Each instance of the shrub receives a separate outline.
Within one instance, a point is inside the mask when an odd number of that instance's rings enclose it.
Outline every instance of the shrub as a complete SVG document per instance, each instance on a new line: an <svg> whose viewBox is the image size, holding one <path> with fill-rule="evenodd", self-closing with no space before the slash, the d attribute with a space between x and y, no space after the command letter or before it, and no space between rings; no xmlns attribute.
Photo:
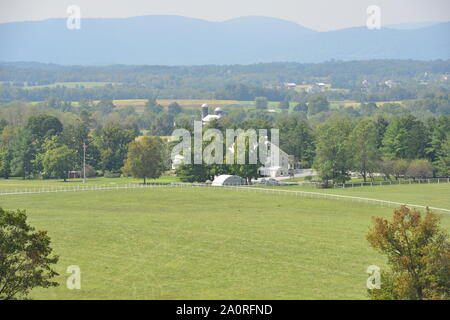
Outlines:
<svg viewBox="0 0 450 320"><path fill-rule="evenodd" d="M433 169L432 165L428 160L422 159L416 159L418 160L413 160L410 164L406 172L406 175L410 177L417 178L423 178L432 177L433 175Z"/></svg>

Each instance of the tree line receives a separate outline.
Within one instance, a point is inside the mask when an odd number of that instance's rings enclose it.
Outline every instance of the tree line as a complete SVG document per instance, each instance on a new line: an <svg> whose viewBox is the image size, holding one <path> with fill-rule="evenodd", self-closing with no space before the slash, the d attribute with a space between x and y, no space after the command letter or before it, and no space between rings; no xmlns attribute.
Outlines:
<svg viewBox="0 0 450 320"><path fill-rule="evenodd" d="M225 134L225 128L262 129L278 128L280 132L280 145L282 150L296 158L303 168L314 167L319 172L319 176L326 187L330 182L343 183L350 179L352 173L359 173L365 181L380 175L386 179L443 177L450 177L450 116L443 116L423 122L411 115L400 116L389 119L384 117L353 119L338 114L322 123L311 123L298 116L284 116L273 122L267 119L248 119L238 124L232 123L227 117L209 122L204 129L215 128ZM258 165L235 166L223 165L203 165L187 164L181 166L177 171L182 180L192 182L202 182L213 179L217 174L236 174L248 179L256 178Z"/></svg>
<svg viewBox="0 0 450 320"><path fill-rule="evenodd" d="M315 167L319 172L323 182L343 183L349 179L352 172L358 172L365 180L379 174L388 179L397 179L401 177L416 177L449 176L450 115L431 117L423 120L407 113L392 114L379 112L380 107L366 104L359 107L360 116L356 117L350 113L331 111L328 102L323 96L316 96L307 103L298 105L293 112L270 113L264 110L267 106L263 99L254 103L257 108L260 103L262 109L228 109L220 120L210 122L205 128L214 127L224 132L226 128L256 129L280 128L280 148L300 161L302 167ZM79 170L83 159L83 144L87 144L86 159L90 171L108 175L116 175L126 172L124 168L130 143L138 136L170 136L175 128L193 129L193 120L200 120L200 110L186 109L175 103L164 106L149 98L141 114L131 107L117 107L109 100L94 102L86 101L77 106L55 99L49 99L44 103L36 105L18 104L0 109L0 173L2 177L16 176L27 178L36 176L47 177L66 177L67 171ZM210 181L217 173L228 173L244 175L250 180L256 177L257 166L252 167L208 168L185 167L185 172L179 174L187 181ZM165 168L170 167L168 156L164 156Z"/></svg>
<svg viewBox="0 0 450 320"><path fill-rule="evenodd" d="M95 175L97 171L107 176L133 171L129 164L124 168L126 158L130 147L130 153L134 152L130 145L139 134L136 130L123 128L112 125L91 129L88 121L83 119L76 125L63 126L60 120L55 116L44 114L31 116L24 127L11 126L2 121L0 140L0 175L5 178L12 176L25 178L59 178L66 179L69 171L81 171L84 156L86 160L88 176ZM83 149L84 145L87 146L85 154Z"/></svg>
<svg viewBox="0 0 450 320"><path fill-rule="evenodd" d="M158 66L111 66L105 67L63 66L34 63L0 63L0 102L9 102L17 100L30 101L43 101L51 96L66 101L117 99L145 99L149 97L164 99L226 99L247 101L262 96L272 101L285 101L300 102L307 93L291 88L285 88L284 83L309 84L324 82L343 90L325 90L324 95L331 100L353 100L363 102L394 101L409 99L421 99L430 94L440 95L448 93L449 83L445 78L450 71L449 61L421 61L376 60L372 61L353 61L347 62L337 61L315 64L283 63L272 63L248 65L218 66L186 66L180 67ZM85 85L86 82L93 82L95 86Z"/></svg>

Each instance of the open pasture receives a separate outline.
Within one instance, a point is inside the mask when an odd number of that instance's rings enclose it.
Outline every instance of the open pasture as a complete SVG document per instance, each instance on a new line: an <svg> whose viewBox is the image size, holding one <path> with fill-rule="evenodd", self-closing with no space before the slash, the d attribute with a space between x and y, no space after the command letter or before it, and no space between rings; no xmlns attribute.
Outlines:
<svg viewBox="0 0 450 320"><path fill-rule="evenodd" d="M334 188L320 189L308 184L287 186L280 186L274 187L284 189L317 192L352 196L370 198L405 203L450 209L450 183L424 183L420 184L409 184L374 186L359 186L344 188Z"/></svg>
<svg viewBox="0 0 450 320"><path fill-rule="evenodd" d="M373 264L384 267L385 259L369 247L365 238L373 216L390 217L392 209L356 203L326 200L303 199L292 196L200 188L163 188L154 188L0 196L0 206L6 209L26 209L31 223L39 229L48 230L54 251L61 258L57 266L59 287L33 290L31 297L37 299L235 299L366 299L366 268ZM69 265L78 265L82 272L82 290L68 290L65 285L68 274L64 272ZM450 230L450 218L443 217L443 226Z"/></svg>

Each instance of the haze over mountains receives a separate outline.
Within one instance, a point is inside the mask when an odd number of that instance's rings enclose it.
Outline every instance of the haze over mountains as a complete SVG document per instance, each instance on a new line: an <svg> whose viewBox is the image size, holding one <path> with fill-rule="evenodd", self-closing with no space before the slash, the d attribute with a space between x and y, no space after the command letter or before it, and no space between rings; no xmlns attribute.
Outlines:
<svg viewBox="0 0 450 320"><path fill-rule="evenodd" d="M379 30L369 30L365 27L359 27L326 32L318 32L288 21L265 17L243 17L222 22L214 22L178 16L142 16L122 19L81 19L81 30L69 30L66 26L66 19L53 19L31 22L17 22L0 24L0 61L32 61L63 64L129 64L178 65L233 64L244 64L279 61L306 62L321 62L329 60L404 59L429 60L450 58L450 22L438 23L416 29L406 29L383 28Z"/></svg>

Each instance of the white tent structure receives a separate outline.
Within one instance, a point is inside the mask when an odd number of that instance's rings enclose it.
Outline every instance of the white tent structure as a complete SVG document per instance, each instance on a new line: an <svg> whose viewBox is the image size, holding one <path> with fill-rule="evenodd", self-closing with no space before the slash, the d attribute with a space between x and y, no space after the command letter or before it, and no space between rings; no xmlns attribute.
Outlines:
<svg viewBox="0 0 450 320"><path fill-rule="evenodd" d="M212 186L224 186L241 185L245 185L246 183L245 179L241 177L233 175L220 175L215 177L214 181L212 182Z"/></svg>

